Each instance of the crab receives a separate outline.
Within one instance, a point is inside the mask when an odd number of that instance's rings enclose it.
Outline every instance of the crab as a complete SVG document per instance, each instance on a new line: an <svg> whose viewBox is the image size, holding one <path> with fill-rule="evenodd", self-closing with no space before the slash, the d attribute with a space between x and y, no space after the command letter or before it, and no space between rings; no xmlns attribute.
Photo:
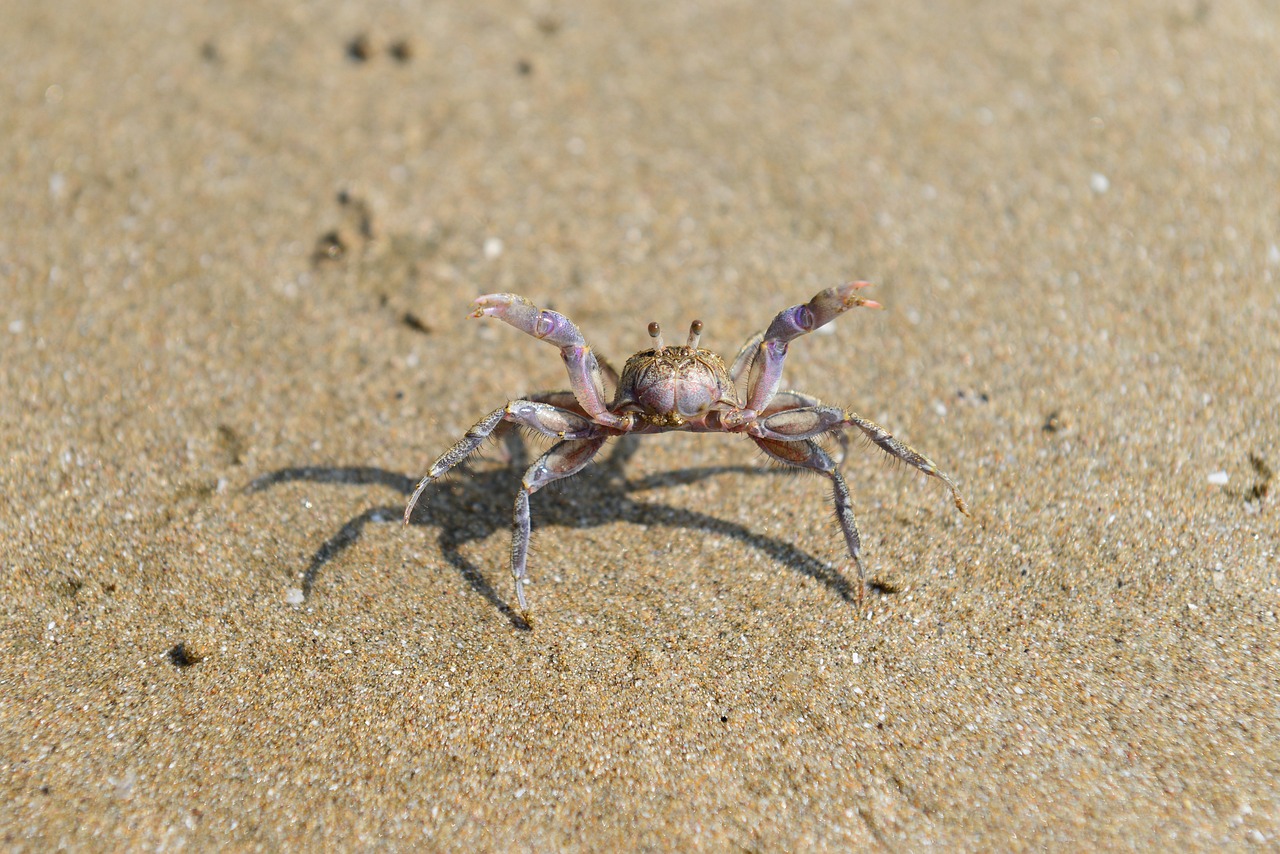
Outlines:
<svg viewBox="0 0 1280 854"><path fill-rule="evenodd" d="M406 526L424 490L474 453L499 427L521 426L558 441L525 472L515 503L510 561L519 613L527 622L528 606L525 589L531 528L530 496L547 485L583 470L611 437L677 431L745 434L769 457L787 466L815 471L831 480L836 518L857 574L859 602L865 597L866 583L861 558L861 542L847 485L834 458L816 440L833 434L843 441L845 428L855 428L886 453L945 483L958 510L969 513L956 483L927 457L898 440L879 425L851 411L825 404L807 393L780 389L784 361L791 342L856 307L881 308L880 304L858 294L870 283L858 281L820 291L809 302L780 311L767 328L747 339L728 369L720 356L699 346L704 324L694 319L685 345L665 345L658 322L647 327L654 346L630 357L620 375L605 361L597 357L574 322L555 311L540 309L523 296L507 293L483 295L474 302L470 318L494 317L559 349L567 370L571 390L543 392L512 400L483 417L434 462L409 499L403 518ZM612 402L606 402L605 382L617 389ZM746 376L745 400L736 390Z"/></svg>

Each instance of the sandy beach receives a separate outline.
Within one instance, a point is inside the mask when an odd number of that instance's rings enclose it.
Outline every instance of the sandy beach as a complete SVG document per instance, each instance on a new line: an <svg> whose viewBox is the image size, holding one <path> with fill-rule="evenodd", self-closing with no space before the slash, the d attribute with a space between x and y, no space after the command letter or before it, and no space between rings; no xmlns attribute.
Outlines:
<svg viewBox="0 0 1280 854"><path fill-rule="evenodd" d="M297 3L1 3L0 442L0 835L7 850L1266 850L1280 839L1280 648L1280 11L1257 3ZM400 519L417 479L476 421L515 396L568 386L557 350L496 321L466 318L476 295L512 291L569 316L614 365L647 346L650 320L678 337L699 317L703 344L728 358L780 310L855 279L885 310L857 309L790 345L785 383L878 422L956 478L972 514L958 513L943 485L855 440L843 465L862 535L869 594L860 603L825 478L783 472L742 436L675 434L614 440L590 469L533 495L528 626L516 615L509 561L512 509L523 471L548 443L514 433L428 491L410 526Z"/></svg>

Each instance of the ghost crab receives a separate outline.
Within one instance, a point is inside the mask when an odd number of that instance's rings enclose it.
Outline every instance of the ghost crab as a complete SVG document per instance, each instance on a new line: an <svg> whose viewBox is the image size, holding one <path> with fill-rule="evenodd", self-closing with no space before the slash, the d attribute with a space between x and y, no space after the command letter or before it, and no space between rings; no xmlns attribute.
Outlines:
<svg viewBox="0 0 1280 854"><path fill-rule="evenodd" d="M511 401L485 416L431 466L410 498L403 517L406 526L424 489L472 454L502 424L520 425L559 441L527 470L515 502L511 564L520 615L528 612L524 588L531 528L528 497L546 485L583 470L610 437L673 431L744 433L770 457L788 466L816 471L831 480L836 516L858 575L859 600L865 595L865 578L860 558L861 546L848 488L833 458L814 439L854 427L889 455L945 482L959 511L969 513L954 481L925 456L900 442L880 426L848 410L826 405L802 391L779 391L784 360L790 343L855 307L882 307L856 293L869 283L854 282L821 291L807 303L780 311L767 328L746 340L729 369L716 353L699 347L703 323L694 320L685 346L665 346L656 321L647 327L655 346L629 358L620 374L595 356L576 325L558 312L540 309L519 294L489 294L476 299L470 317L494 317L559 348L567 369L571 390L539 393ZM737 397L736 385L747 374L746 402ZM605 378L617 389L612 403L605 403Z"/></svg>

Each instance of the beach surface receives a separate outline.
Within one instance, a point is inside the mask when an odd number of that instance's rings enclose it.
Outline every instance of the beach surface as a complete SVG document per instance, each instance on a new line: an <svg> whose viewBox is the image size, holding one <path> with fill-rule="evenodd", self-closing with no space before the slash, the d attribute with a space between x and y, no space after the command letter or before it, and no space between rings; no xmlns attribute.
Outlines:
<svg viewBox="0 0 1280 854"><path fill-rule="evenodd" d="M8 850L839 850L1250 849L1280 841L1280 74L1280 11L1253 2L849 3L22 3L5 1L0 39L0 450L0 838ZM869 591L861 602L823 477L779 471L743 436L672 434L612 442L588 471L534 494L529 625L512 610L510 515L523 471L547 443L513 434L428 491L408 527L400 523L407 496L434 459L504 400L568 384L556 350L497 321L466 319L476 295L512 291L568 315L615 365L646 346L652 319L676 339L699 317L705 345L728 358L781 309L858 278L886 310L857 309L790 345L785 383L879 422L957 480L972 513L960 514L943 485L855 440L843 465L861 530Z"/></svg>

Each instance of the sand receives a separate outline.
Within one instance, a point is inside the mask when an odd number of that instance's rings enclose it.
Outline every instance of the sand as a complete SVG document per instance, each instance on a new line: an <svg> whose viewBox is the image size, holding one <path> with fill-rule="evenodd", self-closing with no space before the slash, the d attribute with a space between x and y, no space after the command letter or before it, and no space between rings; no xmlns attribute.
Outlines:
<svg viewBox="0 0 1280 854"><path fill-rule="evenodd" d="M0 225L0 490L0 832L10 850L466 848L470 850L1211 849L1276 846L1279 835L1280 390L1280 16L1250 3L169 4L124 3L4 3L0 121L4 197ZM501 444L431 491L411 527L399 521L411 485L468 426L512 396L566 384L556 351L497 322L465 319L475 295L511 290L570 315L615 363L646 346L650 319L676 331L701 317L705 344L728 356L779 310L852 278L871 280L884 312L858 310L792 345L786 382L879 421L957 478L973 510L962 517L941 485L857 442L844 464L862 529L871 593L858 604L823 479L779 473L741 436L665 435L610 445L592 470L534 496L530 631L513 615L508 559L511 502L538 439Z"/></svg>

